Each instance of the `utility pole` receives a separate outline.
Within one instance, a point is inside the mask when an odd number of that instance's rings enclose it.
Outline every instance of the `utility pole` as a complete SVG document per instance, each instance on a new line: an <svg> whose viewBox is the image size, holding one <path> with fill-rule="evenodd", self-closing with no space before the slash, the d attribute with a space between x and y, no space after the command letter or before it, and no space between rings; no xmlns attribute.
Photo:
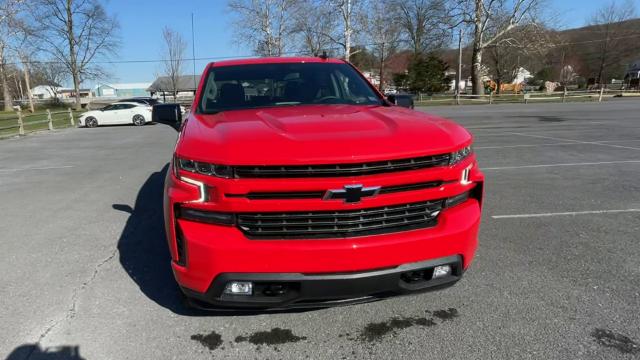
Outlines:
<svg viewBox="0 0 640 360"><path fill-rule="evenodd" d="M191 16L192 44L192 53L193 71L193 75L194 93L194 97L197 90L196 77L196 66L195 49L195 45L194 24L194 15L192 12Z"/></svg>
<svg viewBox="0 0 640 360"><path fill-rule="evenodd" d="M460 102L460 97L461 91L460 86L462 78L462 40L464 33L464 28L461 27L459 31L459 41L458 68L457 74L456 91L456 102L459 106Z"/></svg>

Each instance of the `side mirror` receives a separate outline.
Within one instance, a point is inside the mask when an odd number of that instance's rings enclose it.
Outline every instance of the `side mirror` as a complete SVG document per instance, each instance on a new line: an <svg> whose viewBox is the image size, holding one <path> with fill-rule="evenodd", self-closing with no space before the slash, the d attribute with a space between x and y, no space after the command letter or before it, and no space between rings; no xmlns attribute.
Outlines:
<svg viewBox="0 0 640 360"><path fill-rule="evenodd" d="M387 97L387 101L388 101L392 104L397 105L396 96L394 95L388 95Z"/></svg>
<svg viewBox="0 0 640 360"><path fill-rule="evenodd" d="M181 108L179 104L158 104L153 106L152 113L152 121L158 123L169 125L177 131L179 131L182 123L182 115Z"/></svg>

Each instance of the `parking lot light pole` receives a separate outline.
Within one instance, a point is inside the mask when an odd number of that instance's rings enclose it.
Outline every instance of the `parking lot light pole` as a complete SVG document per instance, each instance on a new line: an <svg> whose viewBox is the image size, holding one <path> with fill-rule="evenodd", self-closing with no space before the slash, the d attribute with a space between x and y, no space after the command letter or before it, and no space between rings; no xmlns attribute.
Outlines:
<svg viewBox="0 0 640 360"><path fill-rule="evenodd" d="M197 91L196 74L196 68L195 47L195 42L194 21L194 15L195 14L191 13L191 20L192 50L192 58L193 70L193 74L194 94L195 97L195 91Z"/></svg>

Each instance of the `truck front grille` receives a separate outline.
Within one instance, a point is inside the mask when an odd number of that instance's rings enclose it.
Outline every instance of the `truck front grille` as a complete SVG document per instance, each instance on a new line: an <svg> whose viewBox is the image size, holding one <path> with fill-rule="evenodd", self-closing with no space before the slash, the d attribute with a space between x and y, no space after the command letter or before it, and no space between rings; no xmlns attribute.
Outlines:
<svg viewBox="0 0 640 360"><path fill-rule="evenodd" d="M236 178L293 178L316 177L338 177L368 175L374 174L414 170L449 165L450 154L448 154L375 162L349 164L321 165L287 166L238 166L234 168Z"/></svg>
<svg viewBox="0 0 640 360"><path fill-rule="evenodd" d="M343 238L405 231L435 226L437 222L437 216L443 207L443 200L431 201L358 210L319 212L262 213L243 213L237 215L237 225L249 238L270 238L279 239L296 238L300 239L309 238Z"/></svg>

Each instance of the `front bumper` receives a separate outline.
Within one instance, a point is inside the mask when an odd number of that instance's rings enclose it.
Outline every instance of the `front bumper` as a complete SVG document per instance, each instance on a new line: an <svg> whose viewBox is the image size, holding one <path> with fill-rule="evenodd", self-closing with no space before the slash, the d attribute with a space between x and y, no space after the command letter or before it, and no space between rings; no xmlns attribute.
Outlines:
<svg viewBox="0 0 640 360"><path fill-rule="evenodd" d="M322 294L320 301L346 299L363 296L378 297L407 292L397 282L397 276L415 264L422 267L436 266L441 262L450 262L452 257L456 257L455 278L447 279L454 283L470 265L477 246L477 238L480 220L480 203L474 198L465 203L443 211L440 215L438 225L434 227L398 233L343 239L321 240L249 240L235 227L217 226L181 220L177 220L186 246L186 267L172 262L173 271L177 281L187 295L200 301L220 306L247 307L282 307L309 300L318 303L316 295ZM229 280L242 281L245 277L251 281L274 281L284 276L284 280L308 284L320 284L321 293L303 291L293 298L279 299L276 303L254 304L245 297L238 299L221 298L221 287ZM337 274L348 274L365 279L366 285L356 284L360 290L355 293L343 293L341 289L354 285ZM385 282L367 279L367 275L384 275ZM391 271L378 274L379 269ZM441 284L429 283L429 288Z"/></svg>
<svg viewBox="0 0 640 360"><path fill-rule="evenodd" d="M234 213L259 211L344 210L345 205L323 200L253 200L224 197L228 193L242 193L260 186L274 186L282 182L267 181L251 182L247 189L239 190L247 181L226 180L218 184L210 184L212 191L203 203L197 186L176 179L171 171L167 175L165 198L165 223L173 270L176 280L185 293L201 307L273 308L309 306L317 307L372 300L381 297L430 289L455 283L470 265L477 247L481 210L483 177L475 165L470 184L454 182L438 188L383 195L364 200L360 204L350 205L349 209L384 206L452 197L466 191L473 191L475 195L463 203L441 210L435 226L398 232L342 238L306 239L249 239L238 227L209 224L176 217L175 206L185 204L196 207ZM283 281L297 284L287 296L267 299L231 298L221 293L227 281L240 281L244 279L264 283ZM397 278L415 263L424 266L450 260L455 257L456 272L442 283L432 281L418 289L403 288ZM468 162L454 169L444 168L398 174L369 176L358 181L366 186L417 182L438 179L449 181L459 179L460 171L468 166ZM283 186L303 190L314 188L313 182L322 182L321 186L337 189L339 184L325 184L325 179L288 181ZM336 180L343 184L346 180ZM356 291L346 291L353 287Z"/></svg>
<svg viewBox="0 0 640 360"><path fill-rule="evenodd" d="M372 301L390 296L414 293L451 286L460 279L463 273L461 256L453 256L403 265L394 268L371 271L339 274L268 273L224 273L219 275L204 294L188 289L182 289L189 298L192 306L203 309L222 310L226 308L243 309L268 309L273 310L297 308L315 308L351 304ZM249 281L253 283L253 294L249 296L224 294L225 284L231 281ZM449 265L452 269L451 274L432 279L433 268L440 265Z"/></svg>

